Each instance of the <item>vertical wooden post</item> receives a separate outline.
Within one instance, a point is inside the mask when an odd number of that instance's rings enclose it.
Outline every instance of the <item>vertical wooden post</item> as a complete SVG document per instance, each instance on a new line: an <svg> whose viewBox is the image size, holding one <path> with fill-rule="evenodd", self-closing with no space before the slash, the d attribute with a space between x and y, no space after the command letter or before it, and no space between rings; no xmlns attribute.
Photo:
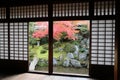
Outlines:
<svg viewBox="0 0 120 80"><path fill-rule="evenodd" d="M8 26L8 60L10 60L10 8L8 4L6 7L6 19L8 23L7 22Z"/></svg>
<svg viewBox="0 0 120 80"><path fill-rule="evenodd" d="M120 80L120 31L119 33L120 29L120 15L119 17L120 13L120 1L118 0L116 0L116 19L115 32L115 61L114 74L114 80Z"/></svg>
<svg viewBox="0 0 120 80"><path fill-rule="evenodd" d="M48 6L48 10L49 24L49 74L52 74L53 72L53 17L52 19L53 11L53 6L52 8L53 4L52 6L52 1L50 0Z"/></svg>
<svg viewBox="0 0 120 80"><path fill-rule="evenodd" d="M89 49L89 55L90 53L89 60L89 75L92 76L91 72L92 74L91 67L91 46L92 48L91 43L91 38L92 34L91 36L92 32L91 33L92 29L91 26L92 28L92 18L94 15L94 2L95 1L91 0L89 2L89 11L90 23L90 41L89 46L90 44Z"/></svg>

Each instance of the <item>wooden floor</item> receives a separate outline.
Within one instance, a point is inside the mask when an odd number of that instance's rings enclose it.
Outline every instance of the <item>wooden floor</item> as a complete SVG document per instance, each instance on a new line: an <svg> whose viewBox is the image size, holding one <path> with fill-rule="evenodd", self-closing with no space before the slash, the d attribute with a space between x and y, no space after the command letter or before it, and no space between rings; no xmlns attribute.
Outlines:
<svg viewBox="0 0 120 80"><path fill-rule="evenodd" d="M51 76L47 75L38 74L26 73L21 73L23 74L9 75L0 75L0 80L96 80L94 79L85 78L75 77L61 76L57 76L49 75Z"/></svg>

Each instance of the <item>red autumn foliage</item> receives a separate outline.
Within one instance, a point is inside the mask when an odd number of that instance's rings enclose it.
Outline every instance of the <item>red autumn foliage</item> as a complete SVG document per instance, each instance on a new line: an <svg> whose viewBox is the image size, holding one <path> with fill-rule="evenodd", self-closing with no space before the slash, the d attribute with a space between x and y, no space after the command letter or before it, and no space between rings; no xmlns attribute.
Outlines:
<svg viewBox="0 0 120 80"><path fill-rule="evenodd" d="M48 34L48 29L44 30L37 30L33 33L32 37L33 35L33 38L40 38L40 39L47 36Z"/></svg>
<svg viewBox="0 0 120 80"><path fill-rule="evenodd" d="M60 40L63 34L61 33L66 33L66 37L65 35L64 39L68 38L66 39L75 40L76 39L75 35L76 31L74 27L73 26L72 22L70 21L56 21L58 22L54 22L53 27L54 27L53 34L53 38L56 40Z"/></svg>
<svg viewBox="0 0 120 80"><path fill-rule="evenodd" d="M35 25L39 27L39 30L37 30L32 34L33 38L39 38L40 39L46 37L48 34L48 22L36 22Z"/></svg>
<svg viewBox="0 0 120 80"><path fill-rule="evenodd" d="M60 40L63 35L63 33L66 33L66 36L64 36L64 40L65 39L75 40L76 39L75 35L77 32L75 29L75 27L73 27L72 21L56 21L55 23L54 21L53 28L53 38L56 40ZM33 37L36 38L42 38L47 36L48 34L48 28L47 28L43 30L40 30L42 29L37 30L33 33ZM38 26L42 26L39 24L49 25L47 23L45 24L44 22L40 23L37 22Z"/></svg>
<svg viewBox="0 0 120 80"><path fill-rule="evenodd" d="M43 28L48 28L48 22L36 22L35 25Z"/></svg>

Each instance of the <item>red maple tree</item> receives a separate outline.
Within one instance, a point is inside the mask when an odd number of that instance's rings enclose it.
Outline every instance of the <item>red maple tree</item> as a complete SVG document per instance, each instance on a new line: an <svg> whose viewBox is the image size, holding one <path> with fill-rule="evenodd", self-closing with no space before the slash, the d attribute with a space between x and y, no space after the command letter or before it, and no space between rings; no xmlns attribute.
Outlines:
<svg viewBox="0 0 120 80"><path fill-rule="evenodd" d="M75 30L74 24L73 26L72 21L56 21L55 23L54 21L53 28L53 38L56 40L60 40L63 36L64 35L64 39L66 39L75 40L76 39L75 34L79 31ZM48 23L42 22L37 22L36 25L39 26L44 25L42 26L47 26L44 30L42 29L43 30L40 29L35 31L32 36L34 37L32 38L39 38L40 39L44 37L48 36ZM65 33L66 35L62 34Z"/></svg>
<svg viewBox="0 0 120 80"><path fill-rule="evenodd" d="M53 38L56 40L60 40L61 38L64 34L62 33L66 33L66 36L63 38L66 39L75 40L76 38L75 34L79 31L75 30L75 28L73 24L72 25L72 21L56 21L55 23L54 21L53 28Z"/></svg>

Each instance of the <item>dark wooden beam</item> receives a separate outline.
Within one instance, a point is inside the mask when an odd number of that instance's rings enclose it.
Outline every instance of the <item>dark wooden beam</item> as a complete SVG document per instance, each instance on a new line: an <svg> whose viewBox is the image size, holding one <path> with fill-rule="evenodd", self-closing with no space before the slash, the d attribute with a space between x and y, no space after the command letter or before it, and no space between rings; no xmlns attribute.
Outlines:
<svg viewBox="0 0 120 80"><path fill-rule="evenodd" d="M52 74L53 72L53 16L52 18L53 14L53 9L52 5L53 6L51 1L48 5L48 10L49 24L49 74Z"/></svg>
<svg viewBox="0 0 120 80"><path fill-rule="evenodd" d="M118 0L116 0L116 27L115 31L116 29L115 34L115 61L114 74L114 80L120 80L120 31L119 33L120 29L120 1Z"/></svg>

